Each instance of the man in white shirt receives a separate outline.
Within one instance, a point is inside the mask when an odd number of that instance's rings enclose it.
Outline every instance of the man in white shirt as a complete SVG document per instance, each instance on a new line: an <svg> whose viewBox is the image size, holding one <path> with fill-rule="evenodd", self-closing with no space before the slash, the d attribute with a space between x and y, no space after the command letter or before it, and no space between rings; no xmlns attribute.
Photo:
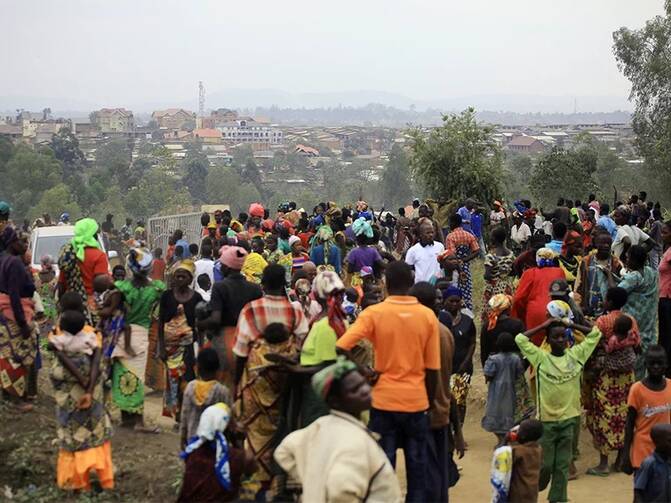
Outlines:
<svg viewBox="0 0 671 503"><path fill-rule="evenodd" d="M434 240L435 233L433 223L427 219L420 220L419 231L419 235L420 241L413 246L407 251L405 260L407 264L415 268L415 283L422 281L430 281L443 277L443 271L438 261L438 257L445 249L443 244Z"/></svg>
<svg viewBox="0 0 671 503"><path fill-rule="evenodd" d="M197 278L203 274L207 274L210 278L211 284L214 285L214 276L213 271L215 262L212 257L212 245L205 243L201 247L201 258L195 262L195 271L193 288L195 288Z"/></svg>
<svg viewBox="0 0 671 503"><path fill-rule="evenodd" d="M513 214L513 220L514 224L511 228L511 238L515 246L518 250L523 248L531 236L531 232L530 228L527 223L523 221L522 216L518 213Z"/></svg>
<svg viewBox="0 0 671 503"><path fill-rule="evenodd" d="M614 211L613 219L617 226L617 232L612 244L612 249L613 253L617 258L624 259L623 253L631 246L636 245L644 245L649 252L654 247L655 243L649 235L636 226L629 225L631 214L628 208L624 206L620 206Z"/></svg>

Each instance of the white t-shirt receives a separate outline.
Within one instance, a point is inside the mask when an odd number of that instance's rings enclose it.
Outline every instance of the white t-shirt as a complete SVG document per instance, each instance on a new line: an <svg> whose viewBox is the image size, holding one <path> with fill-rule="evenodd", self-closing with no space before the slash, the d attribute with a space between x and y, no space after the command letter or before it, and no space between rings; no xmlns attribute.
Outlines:
<svg viewBox="0 0 671 503"><path fill-rule="evenodd" d="M506 214L502 211L497 212L493 210L490 213L490 224L493 226L501 224L505 219L506 218Z"/></svg>
<svg viewBox="0 0 671 503"><path fill-rule="evenodd" d="M197 278L202 274L207 274L210 278L212 286L214 283L214 277L213 270L215 262L211 259L206 259L202 258L194 262L195 268L194 283L194 288L197 282Z"/></svg>
<svg viewBox="0 0 671 503"><path fill-rule="evenodd" d="M415 283L422 281L431 281L432 278L439 278L443 277L443 272L437 258L445 249L443 244L435 240L432 245L423 246L418 242L407 251L405 260L407 264L414 266L415 270Z"/></svg>
<svg viewBox="0 0 671 503"><path fill-rule="evenodd" d="M616 257L620 258L621 254L624 249L624 241L625 237L629 238L631 245L638 245L651 238L646 233L636 226L626 225L617 227L617 232L612 244L612 251Z"/></svg>
<svg viewBox="0 0 671 503"><path fill-rule="evenodd" d="M520 226L513 225L511 229L511 239L517 243L517 244L521 244L528 240L531 236L531 232L529 226L523 221Z"/></svg>

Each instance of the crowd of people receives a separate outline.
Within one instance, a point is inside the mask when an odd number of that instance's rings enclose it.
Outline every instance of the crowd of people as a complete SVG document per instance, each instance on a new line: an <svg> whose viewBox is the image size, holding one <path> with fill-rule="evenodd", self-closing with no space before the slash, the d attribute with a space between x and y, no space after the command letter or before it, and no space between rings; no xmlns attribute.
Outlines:
<svg viewBox="0 0 671 503"><path fill-rule="evenodd" d="M549 485L549 502L568 502L568 481L576 478L582 415L600 457L586 475L604 477L617 471L633 474L636 501L670 501L671 495L663 466L670 458L671 389L667 361L671 345L671 222L662 222L661 209L641 193L612 207L591 194L585 203L561 199L552 211L534 208L529 200L483 204L468 198L442 222L436 218L435 207L417 199L397 212L375 212L364 200L348 206L322 202L309 212L288 201L272 212L257 202L235 217L227 210L202 215L202 237L191 243L175 228L167 249L149 249L141 226L130 236L130 218L122 231L130 245L124 264L111 267L99 241L118 235L110 214L102 225L87 217L74 223L74 236L57 257L40 257L40 269L32 270L24 229L11 223L9 205L0 201L0 373L3 397L20 413L30 413L38 391L38 370L47 363L57 411L58 442L57 484L65 490L87 490L94 487L114 489L111 411L119 411L119 425L142 434L159 433L155 418L145 416L146 389L163 391L163 415L173 419L186 469L178 501L295 500L301 493L304 501L445 501L461 475L453 454L462 457L467 447L462 434L473 375L482 374L489 389L481 427L492 434L492 501L531 502ZM395 471L397 450L403 448L407 483L403 497ZM484 262L482 299L474 297L474 262ZM478 351L481 371L472 363Z"/></svg>

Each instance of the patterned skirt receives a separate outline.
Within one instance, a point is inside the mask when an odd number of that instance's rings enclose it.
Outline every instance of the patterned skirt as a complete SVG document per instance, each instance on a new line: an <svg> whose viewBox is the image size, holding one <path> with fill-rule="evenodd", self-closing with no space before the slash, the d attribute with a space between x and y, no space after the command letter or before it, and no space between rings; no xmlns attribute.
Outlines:
<svg viewBox="0 0 671 503"><path fill-rule="evenodd" d="M601 454L607 454L611 451L623 448L626 419L628 409L627 400L629 390L634 381L634 371L624 372L616 372L604 370L596 376L592 389L592 396L587 413L587 426L593 437L595 446Z"/></svg>
<svg viewBox="0 0 671 503"><path fill-rule="evenodd" d="M523 372L515 382L515 400L516 398L515 408L514 423L518 424L523 420L533 418L535 414L535 404L533 399L524 373Z"/></svg>
<svg viewBox="0 0 671 503"><path fill-rule="evenodd" d="M472 292L472 275L470 269L470 263L464 262L461 267L458 282L458 286L462 293L463 303L469 310L473 311ZM459 246L456 250L456 256L462 260L470 255L470 248L466 246Z"/></svg>
<svg viewBox="0 0 671 503"><path fill-rule="evenodd" d="M0 386L4 392L16 397L25 397L27 378L30 366L34 364L37 353L37 329L33 325L33 333L28 338L24 338L17 323L0 315Z"/></svg>
<svg viewBox="0 0 671 503"><path fill-rule="evenodd" d="M471 374L465 373L453 374L450 377L450 384L451 392L455 399L456 405L466 405L468 395L471 385Z"/></svg>

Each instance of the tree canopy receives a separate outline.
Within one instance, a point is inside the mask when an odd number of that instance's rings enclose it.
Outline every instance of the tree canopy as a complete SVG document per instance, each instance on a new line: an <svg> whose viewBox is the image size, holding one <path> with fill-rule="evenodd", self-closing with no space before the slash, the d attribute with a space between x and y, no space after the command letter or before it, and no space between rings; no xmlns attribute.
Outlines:
<svg viewBox="0 0 671 503"><path fill-rule="evenodd" d="M390 208L400 205L405 205L412 197L412 182L410 176L410 171L409 164L406 153L399 144L394 144L390 153L389 158L381 179L383 195L383 203L386 208Z"/></svg>
<svg viewBox="0 0 671 503"><path fill-rule="evenodd" d="M502 155L500 147L492 139L493 128L477 123L474 108L468 108L460 114L443 115L443 124L427 133L421 128L415 128L410 131L412 139L410 163L415 178L423 187L428 196L446 202L453 199L461 200L467 197L473 197L486 204L500 196L502 175Z"/></svg>

